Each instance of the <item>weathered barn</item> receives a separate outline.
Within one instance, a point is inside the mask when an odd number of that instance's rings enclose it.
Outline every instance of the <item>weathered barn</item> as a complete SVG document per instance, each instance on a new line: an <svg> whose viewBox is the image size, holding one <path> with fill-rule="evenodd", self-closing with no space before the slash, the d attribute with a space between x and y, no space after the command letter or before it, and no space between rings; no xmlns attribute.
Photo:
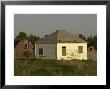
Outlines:
<svg viewBox="0 0 110 89"><path fill-rule="evenodd" d="M35 47L35 57L39 59L46 59L61 60L69 60L76 59L83 60L81 59L87 60L87 42L72 34L67 32L68 31L62 30L55 30L57 31L49 35L47 35L36 42Z"/></svg>
<svg viewBox="0 0 110 89"><path fill-rule="evenodd" d="M29 57L27 56L32 54L33 56L34 52L34 45L31 43L32 42L26 39L25 39L21 41L16 45L14 52L15 50L15 58L22 58Z"/></svg>

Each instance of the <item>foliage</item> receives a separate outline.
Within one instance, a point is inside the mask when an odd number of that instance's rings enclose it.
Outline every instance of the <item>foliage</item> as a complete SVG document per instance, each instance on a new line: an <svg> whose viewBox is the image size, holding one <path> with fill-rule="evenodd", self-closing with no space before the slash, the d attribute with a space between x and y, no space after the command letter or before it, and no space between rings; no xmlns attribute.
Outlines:
<svg viewBox="0 0 110 89"><path fill-rule="evenodd" d="M19 32L19 36L18 34L14 40L14 46L16 46L18 42L24 39L27 39L27 34L24 32Z"/></svg>
<svg viewBox="0 0 110 89"><path fill-rule="evenodd" d="M51 60L45 59L47 60L39 59L15 59L14 64L14 75L17 76L96 76L97 74L97 61L89 60Z"/></svg>
<svg viewBox="0 0 110 89"><path fill-rule="evenodd" d="M14 48L17 44L17 43L21 41L21 40L28 39L29 40L34 44L40 37L35 36L31 34L31 35L28 36L27 33L23 32L19 32L19 35L16 36L14 40Z"/></svg>
<svg viewBox="0 0 110 89"><path fill-rule="evenodd" d="M36 41L40 39L40 37L35 36L31 34L28 38L29 38L30 41L31 39L32 44L35 44Z"/></svg>
<svg viewBox="0 0 110 89"><path fill-rule="evenodd" d="M79 33L79 38L80 38L86 41L86 37L84 35L80 34Z"/></svg>
<svg viewBox="0 0 110 89"><path fill-rule="evenodd" d="M79 34L79 38L80 38L88 42L87 48L88 47L93 46L96 50L97 48L97 36L95 34L94 36L90 35L91 36L87 37L81 34Z"/></svg>
<svg viewBox="0 0 110 89"><path fill-rule="evenodd" d="M97 48L97 36L92 36L91 34L91 36L87 38L88 46L88 47L93 46L96 50Z"/></svg>

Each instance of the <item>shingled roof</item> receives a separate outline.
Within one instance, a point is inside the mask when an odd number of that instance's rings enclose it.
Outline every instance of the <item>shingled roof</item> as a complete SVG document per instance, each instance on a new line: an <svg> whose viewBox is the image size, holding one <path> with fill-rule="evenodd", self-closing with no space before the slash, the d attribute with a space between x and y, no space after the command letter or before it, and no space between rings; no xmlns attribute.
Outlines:
<svg viewBox="0 0 110 89"><path fill-rule="evenodd" d="M68 31L62 30L56 30L55 32L40 39L35 43L41 44L44 43L42 44L46 43L44 44L58 43L85 43L87 42L83 40L76 36L72 34L67 32Z"/></svg>

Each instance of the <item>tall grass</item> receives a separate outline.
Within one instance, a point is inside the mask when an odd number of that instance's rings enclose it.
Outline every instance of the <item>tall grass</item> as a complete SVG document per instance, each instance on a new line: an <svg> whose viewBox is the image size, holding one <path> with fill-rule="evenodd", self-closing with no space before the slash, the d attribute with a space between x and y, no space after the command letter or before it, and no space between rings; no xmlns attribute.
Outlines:
<svg viewBox="0 0 110 89"><path fill-rule="evenodd" d="M14 64L14 75L17 76L96 76L97 74L97 62L92 60L69 60L71 61L65 60L50 60L34 59L15 59Z"/></svg>

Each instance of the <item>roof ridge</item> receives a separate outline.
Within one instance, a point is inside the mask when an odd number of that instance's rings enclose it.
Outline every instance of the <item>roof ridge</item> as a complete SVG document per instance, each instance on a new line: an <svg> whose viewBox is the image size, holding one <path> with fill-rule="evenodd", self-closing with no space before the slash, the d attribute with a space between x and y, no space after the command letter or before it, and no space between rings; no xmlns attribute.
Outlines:
<svg viewBox="0 0 110 89"><path fill-rule="evenodd" d="M73 42L74 43L75 42L80 43L87 42L83 40L71 33L70 33L65 30L56 30L56 31L50 34L46 37L41 38L38 42L37 40L37 43L54 43L67 42L71 42L69 43Z"/></svg>

